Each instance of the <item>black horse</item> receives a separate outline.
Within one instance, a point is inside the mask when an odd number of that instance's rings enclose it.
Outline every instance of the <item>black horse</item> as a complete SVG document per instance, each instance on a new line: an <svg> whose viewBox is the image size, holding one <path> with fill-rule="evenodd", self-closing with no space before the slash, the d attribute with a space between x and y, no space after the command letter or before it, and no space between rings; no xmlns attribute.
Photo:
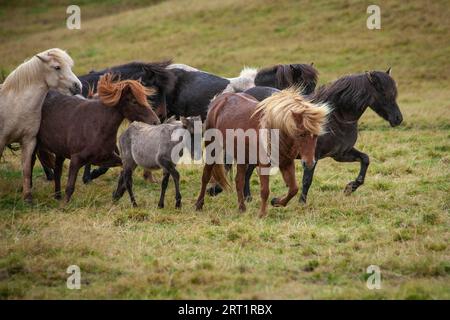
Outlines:
<svg viewBox="0 0 450 320"><path fill-rule="evenodd" d="M212 99L226 88L230 82L229 80L200 70L195 71L181 68L173 68L172 71L176 78L174 90L167 98L169 115L182 116L201 116L202 120L206 119L209 104ZM265 86L283 89L292 86L300 86L304 94L308 94L314 91L317 81L318 73L312 64L289 64L285 65L278 65L258 70L255 77L254 82L256 86Z"/></svg>
<svg viewBox="0 0 450 320"><path fill-rule="evenodd" d="M396 83L390 75L390 67L386 72L375 71L345 76L328 85L320 87L315 93L309 96L313 102L324 102L329 104L333 109L328 121L326 133L318 138L315 157L316 161L326 157L330 157L339 162L360 162L361 167L358 177L353 181L349 182L345 188L345 194L350 194L363 184L369 164L369 156L354 147L358 136L358 121L368 107L374 111L394 127L400 125L403 120L402 115L396 101L397 95ZM299 201L306 203L308 191L311 185L316 164L312 169L304 167L302 186L302 193ZM246 173L245 189L244 191L246 199L251 200L249 181L255 166L249 166ZM260 87L258 98L262 99L274 93L269 90ZM257 89L252 88L246 92L250 94Z"/></svg>
<svg viewBox="0 0 450 320"><path fill-rule="evenodd" d="M155 108L155 112L163 121L167 116L167 105L166 98L173 90L175 79L174 74L165 68L172 63L169 59L168 61L146 63L142 62L134 62L109 68L99 71L92 71L86 75L78 76L83 86L82 95L87 98L90 93L95 93L97 90L97 83L100 77L108 72L119 76L121 80L125 80L129 79L134 80L141 80L142 84L147 87L151 87L157 90L156 94L149 98L150 105L151 105Z"/></svg>
<svg viewBox="0 0 450 320"><path fill-rule="evenodd" d="M210 101L227 87L230 82L228 79L189 67L185 68L170 67L165 69L165 72L169 72L174 85L170 85L170 90L166 90L167 116L185 117L196 116L201 116L203 121L206 117ZM309 94L314 91L317 81L318 73L312 64L288 64L286 65L278 65L258 70L254 80L255 85L260 86L272 86L279 89L283 89L292 86L299 86L304 94ZM133 72L132 69L138 63L132 63L125 65L115 67L98 72L88 74L87 76L97 75L97 79L104 72L110 71L128 75ZM109 168L101 167L90 172L89 166L86 166L83 178L85 183L90 181L105 173Z"/></svg>

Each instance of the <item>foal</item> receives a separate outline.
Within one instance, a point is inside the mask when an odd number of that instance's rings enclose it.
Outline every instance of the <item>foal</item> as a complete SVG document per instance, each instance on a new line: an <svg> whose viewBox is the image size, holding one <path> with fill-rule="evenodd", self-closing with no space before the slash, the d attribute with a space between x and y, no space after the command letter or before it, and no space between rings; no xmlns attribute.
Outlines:
<svg viewBox="0 0 450 320"><path fill-rule="evenodd" d="M98 82L98 99L87 100L79 97L69 97L53 91L48 94L42 110L42 121L38 136L38 143L41 150L56 154L54 171L55 191L55 199L61 199L60 182L64 159L70 159L69 175L66 188L65 201L68 203L73 193L78 172L81 167L88 163L112 167L121 165L121 159L115 154L117 130L125 118L131 121L142 121L152 125L160 122L148 103L147 98L153 91L141 85L138 81L132 80L119 81L115 82L111 74L105 74Z"/></svg>
<svg viewBox="0 0 450 320"><path fill-rule="evenodd" d="M77 94L81 92L81 83L71 70L73 66L73 59L61 49L53 48L37 54L33 57L16 68L6 79L0 89L0 158L5 146L15 142L20 142L22 151L23 193L24 200L30 203L32 202L31 187L32 159L36 144L36 137L41 119L41 109L46 95L49 89L56 89L67 94Z"/></svg>
<svg viewBox="0 0 450 320"><path fill-rule="evenodd" d="M222 94L212 101L206 122L206 129L218 129L224 138L223 148L234 153L234 157L237 161L236 187L240 212L246 210L244 199L244 178L247 165L251 164L250 158L251 154L249 150L250 144L259 145L259 138L260 129L276 129L279 133L279 145L270 144L270 149L278 148L279 152L279 158L277 164L282 174L284 180L289 189L288 194L282 198L275 198L270 202L275 206L286 206L290 199L296 195L298 188L295 178L295 168L294 159L301 153L302 161L307 167L313 167L315 163L314 155L317 138L321 133L329 110L325 104L314 104L305 99L293 89L287 89L273 95L261 102L246 94L240 93L230 93ZM211 164L207 163L204 167L202 179L202 186L196 205L197 210L202 209L207 185L212 175L222 186L226 187L226 179L222 164L215 163ZM269 174L260 172L261 204L259 217L264 217L267 212L267 201L269 194ZM237 139L236 135L232 138L226 133L227 129L236 130L242 129L247 132L256 131L253 140L250 134L245 141L245 155L238 155L239 146L235 143ZM271 166L263 163L259 151L256 161L259 168ZM208 146L211 142L206 141L204 145Z"/></svg>
<svg viewBox="0 0 450 320"><path fill-rule="evenodd" d="M147 169L163 169L163 178L161 184L161 192L158 207L163 209L165 194L170 176L172 176L175 184L176 194L176 208L181 208L181 194L179 188L179 173L176 169L177 162L173 157L173 151L176 146L188 148L191 152L191 157L194 157L194 135L199 134L198 141L201 141L201 130L194 131L196 121L200 129L202 127L201 120L201 116L185 118L181 117L180 121L169 121L160 125L154 126L139 122L133 122L120 137L119 142L120 153L123 165L123 169L120 175L116 191L113 194L113 200L119 200L127 189L133 206L137 206L132 189L132 176L133 172L138 165ZM172 139L174 133L181 133L189 135L184 135L180 146L180 141Z"/></svg>

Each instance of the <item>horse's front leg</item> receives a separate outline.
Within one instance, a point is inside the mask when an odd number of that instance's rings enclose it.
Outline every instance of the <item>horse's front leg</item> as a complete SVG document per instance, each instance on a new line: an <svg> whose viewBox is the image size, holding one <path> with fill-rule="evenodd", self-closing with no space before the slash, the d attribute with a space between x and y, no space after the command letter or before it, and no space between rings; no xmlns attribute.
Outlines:
<svg viewBox="0 0 450 320"><path fill-rule="evenodd" d="M22 142L22 162L23 184L23 198L27 203L31 204L32 202L31 186L32 172L32 161L33 155L36 145L36 138L32 138L30 139L24 139Z"/></svg>
<svg viewBox="0 0 450 320"><path fill-rule="evenodd" d="M288 192L286 196L280 199L281 198L274 198L270 201L273 206L286 206L289 201L293 197L297 194L299 189L295 178L295 165L294 161L291 161L286 167L280 168L280 170L282 174L283 179L288 187Z"/></svg>
<svg viewBox="0 0 450 320"><path fill-rule="evenodd" d="M350 182L345 186L344 192L346 195L350 195L353 192L360 186L364 183L367 170L370 163L370 160L368 155L359 151L353 147L347 152L341 155L334 157L334 160L341 162L351 162L360 161L360 171L356 180Z"/></svg>
<svg viewBox="0 0 450 320"><path fill-rule="evenodd" d="M309 189L312 183L315 170L317 163L317 161L312 168L308 168L306 165L303 169L302 188L302 193L300 197L300 202L306 203Z"/></svg>

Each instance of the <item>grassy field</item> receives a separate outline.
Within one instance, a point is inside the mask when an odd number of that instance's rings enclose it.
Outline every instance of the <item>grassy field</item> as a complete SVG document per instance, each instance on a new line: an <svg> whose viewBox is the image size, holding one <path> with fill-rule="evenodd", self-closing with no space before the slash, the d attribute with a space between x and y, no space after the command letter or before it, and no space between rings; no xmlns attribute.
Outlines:
<svg viewBox="0 0 450 320"><path fill-rule="evenodd" d="M346 74L391 67L399 89L398 101L405 120L400 127L393 129L369 109L362 118L357 148L370 155L371 161L365 185L348 198L342 192L345 184L356 177L360 165L337 163L328 159L320 161L306 207L293 200L287 208L270 208L268 218L257 219L258 201L253 201L245 214L238 214L235 194L230 192L217 198L207 198L203 212L194 212L193 205L200 186L201 167L180 166L183 208L175 211L173 184L169 184L165 210L158 210L159 185L145 183L139 170L135 173L135 191L139 208L133 209L125 196L117 205L110 200L120 169L116 169L89 185L78 182L73 201L63 210L52 197L53 184L44 180L42 169L37 165L34 174L34 207L28 207L21 199L20 151L15 155L7 150L0 164L0 298L16 299L31 298L184 298L315 299L322 298L429 299L450 298L450 210L450 44L449 7L447 1L381 1L382 30L372 31L366 28L368 1L270 1L208 0L154 2L151 6L141 1L132 1L130 7L115 1L81 1L82 30L65 30L65 1L48 0L36 5L31 1L20 1L14 6L0 3L0 71L6 74L27 57L52 46L67 49L76 62L77 74L132 60L151 61L168 58L227 76L234 76L244 66L267 66L277 63L314 62L321 73L320 84ZM366 267L378 264L382 273L382 289L370 291L366 286ZM81 266L82 290L66 289L66 268L70 265ZM280 176L271 179L271 196L287 192ZM253 193L258 195L258 182L255 176L252 181Z"/></svg>

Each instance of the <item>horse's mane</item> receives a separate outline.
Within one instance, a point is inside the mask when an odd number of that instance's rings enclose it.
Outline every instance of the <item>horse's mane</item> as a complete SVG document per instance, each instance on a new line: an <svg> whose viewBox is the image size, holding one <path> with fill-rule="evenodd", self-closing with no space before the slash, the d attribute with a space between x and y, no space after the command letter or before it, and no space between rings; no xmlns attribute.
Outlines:
<svg viewBox="0 0 450 320"><path fill-rule="evenodd" d="M319 135L323 133L323 127L326 121L329 110L327 104L321 103L316 104L299 94L297 88L288 88L267 98L259 103L254 114L261 113L260 122L262 128L278 129L283 133L292 137L298 133L298 128L293 113L297 113L302 115L303 123L304 128L311 134Z"/></svg>
<svg viewBox="0 0 450 320"><path fill-rule="evenodd" d="M101 74L107 71L115 73L122 72L127 69L137 70L141 70L145 72L148 77L143 77L143 82L148 86L153 85L157 85L161 89L170 92L174 88L175 82L175 77L171 70L166 67L172 64L172 60L164 60L166 61L154 62L141 62L137 61L117 66L112 67L103 71L100 71ZM146 80L148 80L153 83L146 83ZM154 77L154 80L151 78Z"/></svg>
<svg viewBox="0 0 450 320"><path fill-rule="evenodd" d="M5 80L2 87L0 88L2 91L13 90L18 91L28 86L32 83L36 81L42 81L43 70L42 67L42 63L36 55L31 58L27 60L17 67ZM66 52L62 50L57 48L52 48L37 54L37 55L44 56L46 55L51 57L58 61L60 64L64 64L70 66L68 67L73 67L74 63L72 59Z"/></svg>
<svg viewBox="0 0 450 320"><path fill-rule="evenodd" d="M275 73L277 84L279 88L286 88L296 84L294 83L293 72L292 67L301 72L303 80L307 79L316 83L318 78L318 73L316 69L312 65L306 64L280 64L274 66L261 69L257 73L261 75Z"/></svg>
<svg viewBox="0 0 450 320"><path fill-rule="evenodd" d="M104 105L112 107L118 104L122 96L123 91L129 88L139 104L143 106L150 107L147 100L147 96L153 95L155 93L155 89L151 88L146 88L139 82L135 80L125 80L121 81L119 80L115 81L115 77L112 73L108 73L99 78L97 89L98 95L101 101Z"/></svg>
<svg viewBox="0 0 450 320"><path fill-rule="evenodd" d="M359 111L369 105L372 96L367 93L373 88L365 74L346 75L329 84L320 87L310 96L313 102L322 102L330 104L333 109L343 109Z"/></svg>

